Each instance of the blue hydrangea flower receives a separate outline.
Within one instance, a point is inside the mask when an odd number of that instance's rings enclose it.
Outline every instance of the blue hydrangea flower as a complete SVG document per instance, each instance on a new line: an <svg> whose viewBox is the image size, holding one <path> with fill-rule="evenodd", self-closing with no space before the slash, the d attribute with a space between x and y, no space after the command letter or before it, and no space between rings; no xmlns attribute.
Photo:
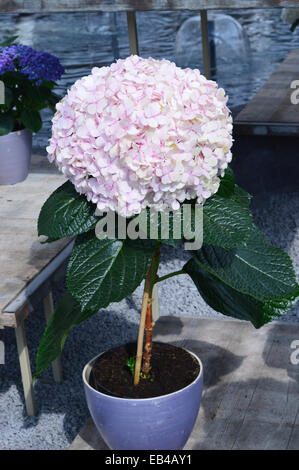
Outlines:
<svg viewBox="0 0 299 470"><path fill-rule="evenodd" d="M15 66L13 60L8 56L0 53L0 75L8 71L13 71L15 70Z"/></svg>
<svg viewBox="0 0 299 470"><path fill-rule="evenodd" d="M39 86L44 81L54 81L60 78L64 72L64 69L57 57L46 52L37 51L28 46L12 44L0 49L0 74L10 71L16 70L27 76L27 78Z"/></svg>

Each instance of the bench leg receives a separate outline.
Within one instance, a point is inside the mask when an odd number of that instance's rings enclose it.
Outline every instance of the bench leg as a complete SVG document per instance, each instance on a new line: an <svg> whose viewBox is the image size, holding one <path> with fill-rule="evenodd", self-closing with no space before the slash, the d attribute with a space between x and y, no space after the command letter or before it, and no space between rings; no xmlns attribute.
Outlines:
<svg viewBox="0 0 299 470"><path fill-rule="evenodd" d="M46 297L43 300L44 309L47 323L48 323L50 319L54 312L54 306L52 292L50 291ZM53 360L52 367L53 375L55 382L60 383L62 382L63 378L61 361L58 357L54 362Z"/></svg>
<svg viewBox="0 0 299 470"><path fill-rule="evenodd" d="M25 401L27 413L30 416L36 416L37 412L32 381L32 377L30 365L29 354L28 350L25 330L24 325L24 320L22 320L19 325L15 329L16 339L19 358L22 379Z"/></svg>

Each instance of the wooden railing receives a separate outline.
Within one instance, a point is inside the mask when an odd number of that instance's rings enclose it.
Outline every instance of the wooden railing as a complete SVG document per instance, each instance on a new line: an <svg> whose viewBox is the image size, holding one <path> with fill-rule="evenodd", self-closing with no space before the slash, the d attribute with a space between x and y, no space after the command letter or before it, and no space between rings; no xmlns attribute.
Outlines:
<svg viewBox="0 0 299 470"><path fill-rule="evenodd" d="M76 11L79 12L104 11L108 12L115 11L136 11L159 10L188 10L227 9L240 9L290 7L299 6L299 0L292 0L288 1L282 0L84 0L0 0L0 11L10 13L60 12Z"/></svg>

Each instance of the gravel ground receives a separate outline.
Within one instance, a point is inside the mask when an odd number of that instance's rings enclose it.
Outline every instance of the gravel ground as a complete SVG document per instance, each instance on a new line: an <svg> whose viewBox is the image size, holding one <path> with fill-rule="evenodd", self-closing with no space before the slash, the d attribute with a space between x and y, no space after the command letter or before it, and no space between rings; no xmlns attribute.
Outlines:
<svg viewBox="0 0 299 470"><path fill-rule="evenodd" d="M65 381L59 385L52 382L51 370L46 371L35 384L35 392L39 410L38 416L29 418L25 412L22 388L14 332L11 327L0 331L0 338L5 342L5 365L0 365L0 449L67 449L89 415L85 401L81 379L81 371L86 362L98 353L116 345L137 339L138 321L141 303L142 285L131 297L117 304L113 304L108 308L72 330L67 338L62 356ZM299 212L299 192L278 194L273 193L255 198L253 210L256 223L264 232L269 240L287 251L294 261L297 274L299 271L299 230L296 226L296 216ZM200 317L215 317L224 320L229 318L216 313L203 302L192 283L185 275L167 280L159 286L160 307L162 315L192 315ZM42 305L36 302L32 313L26 321L26 325L32 367L34 371L34 358L45 324ZM180 268L188 256L183 251L165 247L162 253L160 273L166 273ZM299 302L288 314L283 317L283 321L299 322ZM64 289L63 284L54 291L55 301L60 296Z"/></svg>

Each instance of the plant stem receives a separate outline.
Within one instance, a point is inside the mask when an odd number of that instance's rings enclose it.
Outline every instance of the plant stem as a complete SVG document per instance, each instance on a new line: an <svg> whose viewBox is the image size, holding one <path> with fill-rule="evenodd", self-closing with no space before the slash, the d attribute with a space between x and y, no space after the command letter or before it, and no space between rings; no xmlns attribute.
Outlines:
<svg viewBox="0 0 299 470"><path fill-rule="evenodd" d="M149 373L151 366L150 367L152 348L152 329L154 325L152 321L152 305L153 299L152 297L153 287L155 283L160 260L160 244L157 244L153 257L152 262L151 281L149 293L149 302L146 313L145 326L145 342L143 354L143 363L142 370L145 374Z"/></svg>
<svg viewBox="0 0 299 470"><path fill-rule="evenodd" d="M155 282L156 283L160 282L174 276L182 274L186 274L187 273L183 270L180 270L173 272L163 276L157 278Z"/></svg>
<svg viewBox="0 0 299 470"><path fill-rule="evenodd" d="M140 375L142 356L143 341L145 324L146 314L147 309L148 305L149 294L150 282L150 277L151 265L146 277L144 287L144 291L143 295L141 313L139 327L137 347L134 378L134 385L138 385L140 380Z"/></svg>
<svg viewBox="0 0 299 470"><path fill-rule="evenodd" d="M134 381L134 385L138 385L140 378L140 374L142 358L142 353L145 325L146 323L146 327L148 335L146 339L147 351L145 351L146 361L149 360L148 364L149 368L151 353L152 343L151 339L152 321L152 307L151 309L152 298L151 298L153 287L155 283L159 264L160 252L160 243L157 243L149 269L145 279L144 289L138 336L136 360L135 366Z"/></svg>

